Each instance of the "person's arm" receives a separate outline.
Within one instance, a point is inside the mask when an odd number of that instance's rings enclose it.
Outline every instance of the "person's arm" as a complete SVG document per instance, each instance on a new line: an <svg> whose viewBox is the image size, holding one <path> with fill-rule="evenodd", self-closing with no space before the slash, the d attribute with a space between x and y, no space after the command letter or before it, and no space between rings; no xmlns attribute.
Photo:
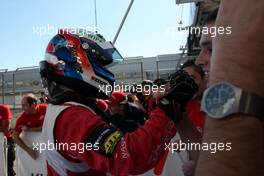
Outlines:
<svg viewBox="0 0 264 176"><path fill-rule="evenodd" d="M42 130L42 126L36 127L31 127L23 126L21 127L23 131L27 131L36 132L41 132Z"/></svg>
<svg viewBox="0 0 264 176"><path fill-rule="evenodd" d="M264 41L264 10L264 1L254 0L249 1L245 0L222 0L218 17L216 22L216 26L232 26L232 35L217 36L213 42L213 50L211 67L210 84L222 81L227 81L247 91L253 92L264 97L264 81L263 77L264 71L263 67L264 63L263 55ZM231 151L219 151L212 155L209 151L201 151L196 171L196 176L224 176L222 175L235 176L264 175L263 144L263 122L254 117L238 115L234 115L220 120L215 120L207 118L204 132L204 142L208 143L215 142L231 142Z"/></svg>
<svg viewBox="0 0 264 176"><path fill-rule="evenodd" d="M20 134L21 133L19 133L15 131L14 131L12 135L14 142L27 152L34 160L37 158L37 151L35 151L31 148L25 144L25 142L21 139Z"/></svg>
<svg viewBox="0 0 264 176"><path fill-rule="evenodd" d="M30 131L35 132L41 132L42 130L42 126L38 126L40 127L34 127L30 128L29 132Z"/></svg>
<svg viewBox="0 0 264 176"><path fill-rule="evenodd" d="M10 127L10 120L6 119L5 120L4 118L0 124L0 132L3 132L4 133L8 131Z"/></svg>
<svg viewBox="0 0 264 176"><path fill-rule="evenodd" d="M181 140L185 143L201 143L202 139L200 132L198 131L189 118L185 113L184 116L181 121L177 127L177 129L181 138ZM197 150L189 150L188 152L190 161L191 160L194 160L196 163L198 159L199 151Z"/></svg>

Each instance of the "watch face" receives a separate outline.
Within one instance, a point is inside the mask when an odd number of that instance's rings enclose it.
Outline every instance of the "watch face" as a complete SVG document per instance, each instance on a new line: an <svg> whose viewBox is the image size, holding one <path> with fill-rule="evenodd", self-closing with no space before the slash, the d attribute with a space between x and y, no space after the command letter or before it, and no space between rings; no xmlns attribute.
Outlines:
<svg viewBox="0 0 264 176"><path fill-rule="evenodd" d="M235 102L235 90L233 86L227 83L219 83L208 89L204 99L203 100L203 104L204 108L210 117L220 118L230 114L230 112L232 112Z"/></svg>

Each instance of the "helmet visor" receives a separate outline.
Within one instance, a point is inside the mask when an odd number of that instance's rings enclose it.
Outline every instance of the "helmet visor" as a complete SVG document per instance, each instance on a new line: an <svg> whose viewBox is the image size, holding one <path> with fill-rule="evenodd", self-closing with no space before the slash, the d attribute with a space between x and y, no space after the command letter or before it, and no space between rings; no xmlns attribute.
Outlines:
<svg viewBox="0 0 264 176"><path fill-rule="evenodd" d="M84 50L87 52L88 56L96 58L94 61L97 65L104 67L109 67L121 62L124 60L122 56L121 55L110 41L106 42L96 42L86 38L81 38L81 40Z"/></svg>
<svg viewBox="0 0 264 176"><path fill-rule="evenodd" d="M99 43L98 44L104 51L103 55L105 55L105 57L110 58L112 61L112 63L107 65L104 65L108 68L113 66L119 63L123 62L124 59L118 51L114 46L112 43L113 42L107 41L109 42Z"/></svg>

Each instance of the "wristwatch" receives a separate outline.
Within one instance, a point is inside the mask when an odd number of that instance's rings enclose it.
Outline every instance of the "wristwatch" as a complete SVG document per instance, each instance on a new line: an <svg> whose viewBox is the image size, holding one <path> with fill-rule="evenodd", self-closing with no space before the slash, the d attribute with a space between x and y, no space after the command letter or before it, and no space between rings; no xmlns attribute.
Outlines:
<svg viewBox="0 0 264 176"><path fill-rule="evenodd" d="M262 119L264 116L264 98L253 93L245 91L240 88L233 85L227 82L220 82L211 86L204 92L202 100L201 110L203 111L212 118L216 119L220 119L228 116L234 114L240 114L252 116Z"/></svg>

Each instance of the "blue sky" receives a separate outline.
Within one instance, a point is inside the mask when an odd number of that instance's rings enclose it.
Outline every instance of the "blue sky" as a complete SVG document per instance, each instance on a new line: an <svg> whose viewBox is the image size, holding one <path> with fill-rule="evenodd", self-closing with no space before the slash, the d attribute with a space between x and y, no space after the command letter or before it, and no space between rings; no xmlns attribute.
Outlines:
<svg viewBox="0 0 264 176"><path fill-rule="evenodd" d="M2 0L0 8L0 20L1 24L0 31L1 44L0 51L0 69L6 69L13 70L19 67L37 66L39 61L43 59L46 46L49 41L54 34L52 30L61 27L84 27L91 30L95 27L94 12L94 0L47 0L43 1L39 0ZM176 5L174 0L135 0L131 10L116 43L116 47L124 57L143 56L155 56L161 54L179 53L179 46L186 44L186 34L176 31L182 16L183 26L190 24L190 4L182 5ZM114 37L130 1L131 0L97 0L97 5L98 27L100 33L108 40L112 41ZM40 28L44 33L46 29L46 34L40 35Z"/></svg>

